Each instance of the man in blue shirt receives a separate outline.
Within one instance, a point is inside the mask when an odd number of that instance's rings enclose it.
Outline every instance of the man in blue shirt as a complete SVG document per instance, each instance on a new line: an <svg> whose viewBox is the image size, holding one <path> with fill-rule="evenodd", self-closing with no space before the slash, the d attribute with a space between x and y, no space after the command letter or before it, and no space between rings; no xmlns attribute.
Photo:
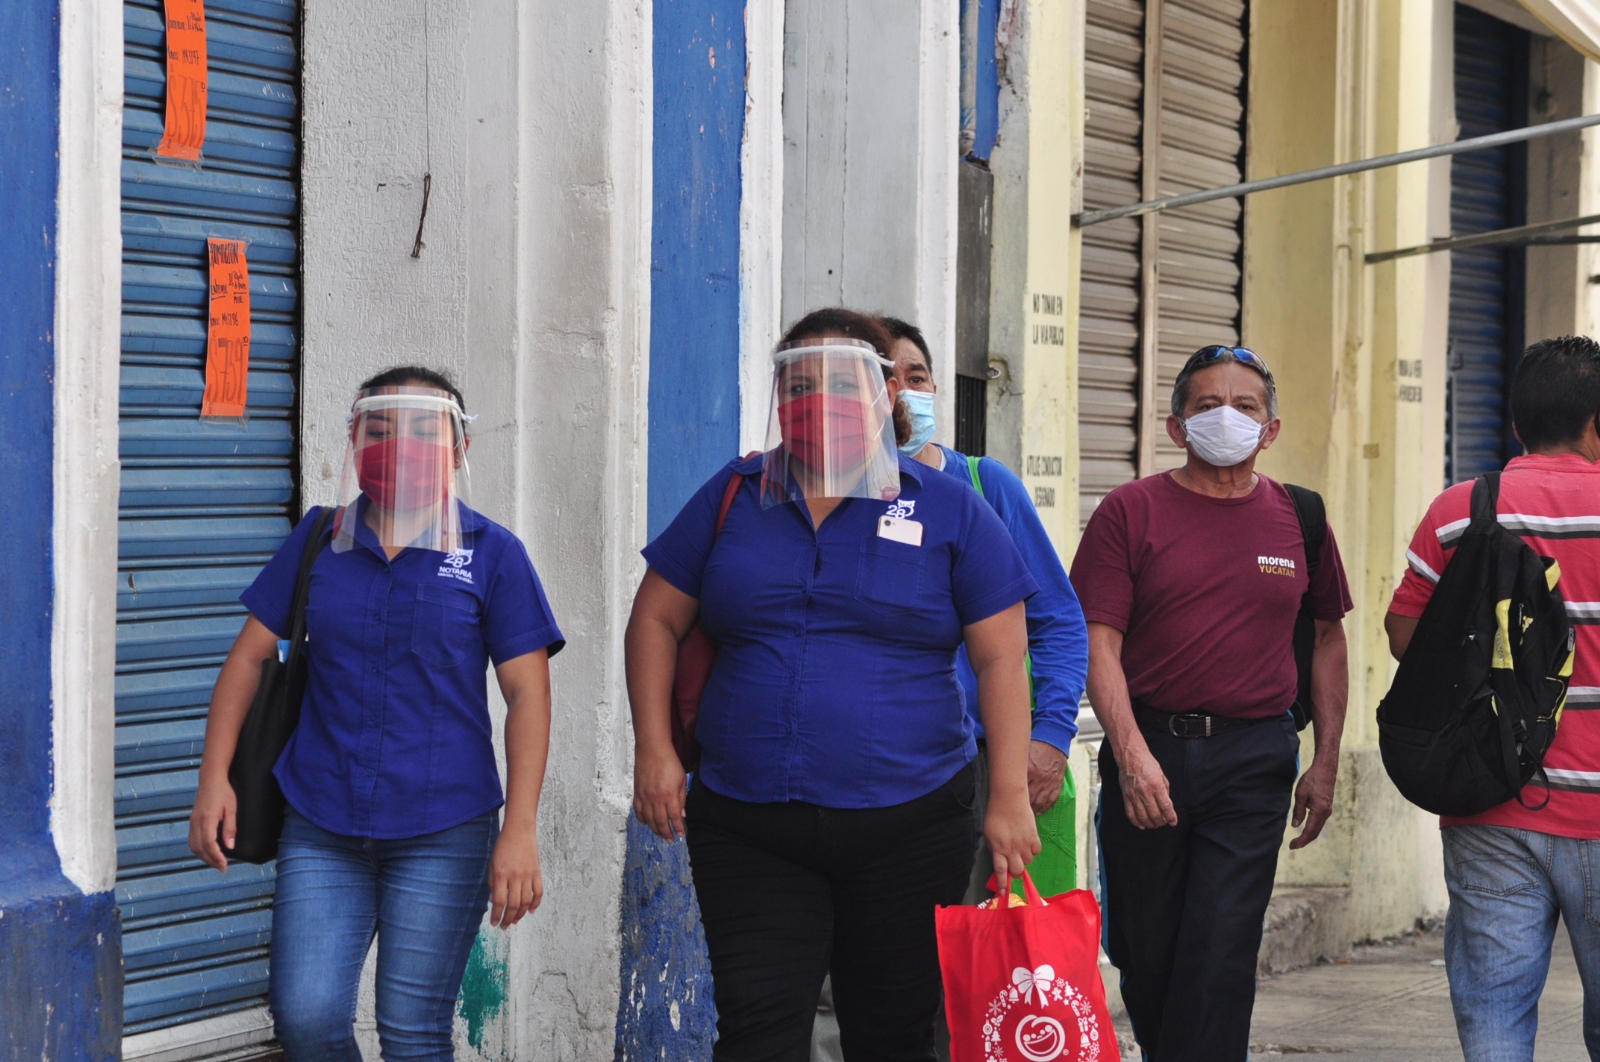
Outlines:
<svg viewBox="0 0 1600 1062"><path fill-rule="evenodd" d="M1070 744L1077 732L1077 712L1086 681L1088 648L1086 626L1076 594L1022 481L1004 465L988 456L974 459L929 441L934 429L932 396L936 393L928 347L919 329L903 320L882 318L894 341L890 351L903 402L912 418L913 436L901 449L921 463L940 470L977 489L1003 521L1040 590L1025 603L1035 702L1028 774L1030 800L1036 815L1058 818L1069 829L1073 819L1072 793L1062 800ZM1035 878L1046 896L1075 886L1075 859L1050 860L1050 830L1041 822L1041 839L1047 847L1036 862ZM983 729L975 714L977 683L962 648L958 653L958 668L975 731L981 744ZM978 858L969 903L987 896L985 859ZM1038 881L1041 872L1057 880Z"/></svg>

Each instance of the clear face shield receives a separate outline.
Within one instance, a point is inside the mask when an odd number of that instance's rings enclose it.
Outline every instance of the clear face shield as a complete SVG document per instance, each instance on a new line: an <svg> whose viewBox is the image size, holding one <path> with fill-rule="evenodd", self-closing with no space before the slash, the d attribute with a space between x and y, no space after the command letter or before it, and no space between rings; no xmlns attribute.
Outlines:
<svg viewBox="0 0 1600 1062"><path fill-rule="evenodd" d="M387 386L360 392L351 412L349 441L340 482L338 504L343 508L336 519L332 547L338 553L354 547L358 519L367 525L384 548L418 548L453 553L462 545L459 506L467 479L465 416L450 393L426 386Z"/></svg>
<svg viewBox="0 0 1600 1062"><path fill-rule="evenodd" d="M892 501L900 492L898 456L891 409L883 369L892 365L869 344L856 339L804 339L780 346L775 356L774 388L760 496L765 507L806 498L864 498Z"/></svg>

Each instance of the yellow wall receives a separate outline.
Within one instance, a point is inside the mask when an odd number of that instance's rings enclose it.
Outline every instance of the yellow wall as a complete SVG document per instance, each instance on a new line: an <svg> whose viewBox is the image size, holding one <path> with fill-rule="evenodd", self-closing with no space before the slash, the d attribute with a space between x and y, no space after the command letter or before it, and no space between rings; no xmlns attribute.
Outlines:
<svg viewBox="0 0 1600 1062"><path fill-rule="evenodd" d="M1077 329L1077 273L1081 239L1071 220L1081 201L1083 3L1079 0L1025 0L1019 6L1014 35L1003 35L1004 63L1001 136L991 160L995 181L991 301L991 358L1001 372L990 388L989 453L1010 465L1029 487L1041 518L1059 553L1068 561L1078 538Z"/></svg>
<svg viewBox="0 0 1600 1062"><path fill-rule="evenodd" d="M1285 432L1260 465L1267 474L1322 491L1349 578L1354 609L1346 619L1352 686L1336 812L1321 840L1279 863L1283 883L1349 886L1351 927L1356 937L1398 932L1436 903L1433 823L1398 797L1386 778L1376 751L1375 711L1393 673L1381 624L1412 530L1441 485L1444 346L1440 299L1448 293L1448 258L1424 255L1369 267L1362 258L1370 251L1417 244L1448 230L1448 217L1439 218L1439 181L1448 189L1448 167L1423 163L1257 194L1246 207L1244 341L1275 366ZM1252 5L1248 171L1252 179L1402 150L1453 137L1439 129L1439 93L1450 91L1436 64L1448 60L1449 23L1436 0L1303 0ZM1308 730L1303 757L1313 752Z"/></svg>

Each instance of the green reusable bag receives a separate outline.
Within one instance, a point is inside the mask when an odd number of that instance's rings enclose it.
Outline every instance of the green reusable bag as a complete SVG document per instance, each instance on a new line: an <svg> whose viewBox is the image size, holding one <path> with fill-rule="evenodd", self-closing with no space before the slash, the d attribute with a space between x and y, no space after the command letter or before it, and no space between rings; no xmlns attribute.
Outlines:
<svg viewBox="0 0 1600 1062"><path fill-rule="evenodd" d="M1076 849L1076 790L1073 775L1069 764L1058 801L1043 814L1035 816L1042 848L1027 869L1041 895L1047 898L1078 888ZM985 496L979 472L979 457L966 455L971 479L980 496ZM1033 687L1030 654L1026 659L1031 695ZM1014 893L1021 895L1022 881L1014 880L1012 884ZM1036 698L1032 706L1036 709Z"/></svg>

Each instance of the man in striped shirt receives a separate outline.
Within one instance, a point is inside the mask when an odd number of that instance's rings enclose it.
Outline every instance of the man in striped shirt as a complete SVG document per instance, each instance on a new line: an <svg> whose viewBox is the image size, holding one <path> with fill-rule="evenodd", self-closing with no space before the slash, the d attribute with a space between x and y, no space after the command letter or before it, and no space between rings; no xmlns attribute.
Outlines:
<svg viewBox="0 0 1600 1062"><path fill-rule="evenodd" d="M1576 633L1575 661L1564 711L1544 762L1548 791L1538 777L1516 798L1471 818L1441 818L1450 906L1445 928L1446 963L1459 1036L1467 1060L1532 1060L1537 1024L1537 1007L1547 973L1558 917L1567 924L1584 987L1584 1033L1590 1058L1600 1062L1600 345L1585 336L1544 340L1529 347L1515 369L1510 402L1514 429L1528 454L1509 461L1499 483L1498 522L1560 565L1559 590ZM1471 481L1452 486L1433 501L1407 552L1408 569L1395 593L1385 624L1393 654L1400 659L1470 517Z"/></svg>

